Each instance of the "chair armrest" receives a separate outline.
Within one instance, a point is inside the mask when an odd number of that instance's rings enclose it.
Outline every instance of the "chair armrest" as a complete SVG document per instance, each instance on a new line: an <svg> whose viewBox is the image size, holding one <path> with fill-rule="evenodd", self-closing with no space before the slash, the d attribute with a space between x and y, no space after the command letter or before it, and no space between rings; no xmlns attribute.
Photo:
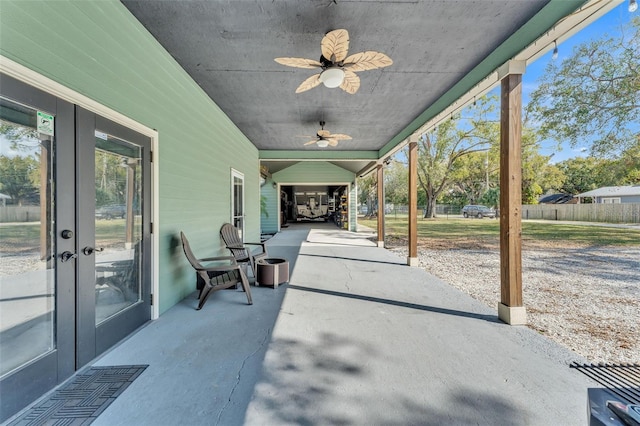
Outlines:
<svg viewBox="0 0 640 426"><path fill-rule="evenodd" d="M230 260L234 264L236 263L235 258L232 256L221 256L217 257L214 257L198 259L198 261L202 262L203 261L215 261Z"/></svg>
<svg viewBox="0 0 640 426"><path fill-rule="evenodd" d="M221 271L223 272L235 270L240 270L240 266L236 264L226 264L228 265L207 266L195 267L196 272L197 271L203 271L207 272L212 271Z"/></svg>
<svg viewBox="0 0 640 426"><path fill-rule="evenodd" d="M262 252L265 253L267 252L266 245L265 243L256 243L248 242L243 244L247 245L258 246L259 246L262 248Z"/></svg>

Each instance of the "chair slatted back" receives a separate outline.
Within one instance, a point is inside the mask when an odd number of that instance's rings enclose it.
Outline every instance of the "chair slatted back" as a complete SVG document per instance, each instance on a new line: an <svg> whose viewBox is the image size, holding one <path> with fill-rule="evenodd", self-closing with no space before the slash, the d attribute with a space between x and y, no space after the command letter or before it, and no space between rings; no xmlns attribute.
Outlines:
<svg viewBox="0 0 640 426"><path fill-rule="evenodd" d="M240 262L245 261L249 259L249 254L247 248L230 248L233 247L242 247L243 243L240 238L239 233L236 227L229 223L225 223L221 228L220 233L225 244L230 249L231 253L236 260Z"/></svg>
<svg viewBox="0 0 640 426"><path fill-rule="evenodd" d="M184 233L181 230L180 234L183 248L185 255L187 258L189 262L195 269L202 268L202 266L194 255L191 249L188 241Z"/></svg>

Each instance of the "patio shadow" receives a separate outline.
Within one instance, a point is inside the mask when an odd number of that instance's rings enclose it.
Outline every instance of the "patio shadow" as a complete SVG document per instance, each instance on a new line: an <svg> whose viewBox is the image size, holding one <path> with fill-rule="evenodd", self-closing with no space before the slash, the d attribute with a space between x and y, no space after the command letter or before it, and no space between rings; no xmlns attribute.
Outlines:
<svg viewBox="0 0 640 426"><path fill-rule="evenodd" d="M331 259L349 260L354 261L363 262L367 262L379 264L385 264L399 266L408 266L403 262L392 262L375 260L359 258L351 258L336 256L334 255L330 256L326 255L310 254L303 253L298 256L317 257Z"/></svg>
<svg viewBox="0 0 640 426"><path fill-rule="evenodd" d="M504 324L494 315L488 315L437 307L411 303L356 294L340 292L332 290L313 288L289 284L288 288L292 290L297 290L348 298L402 307L418 310L436 313L477 319L495 323Z"/></svg>

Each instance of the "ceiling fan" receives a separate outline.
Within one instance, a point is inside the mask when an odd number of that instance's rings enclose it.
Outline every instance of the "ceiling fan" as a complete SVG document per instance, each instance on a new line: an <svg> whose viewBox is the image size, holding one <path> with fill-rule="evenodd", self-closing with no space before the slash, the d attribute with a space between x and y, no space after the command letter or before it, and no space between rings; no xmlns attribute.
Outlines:
<svg viewBox="0 0 640 426"><path fill-rule="evenodd" d="M322 83L329 88L339 87L350 94L356 93L360 86L360 79L354 72L376 69L391 65L393 61L384 53L373 51L366 51L347 56L349 45L349 38L348 31L344 29L337 29L326 34L321 41L321 50L322 54L319 61L302 58L293 58L287 57L275 58L275 61L283 65L300 68L311 69L321 68L322 72L306 79L296 90L297 94L311 89Z"/></svg>
<svg viewBox="0 0 640 426"><path fill-rule="evenodd" d="M316 133L316 138L304 144L305 146L310 145L315 143L319 147L323 148L329 146L337 146L340 140L351 140L353 137L343 134L332 134L327 130L324 129L325 122L320 120L321 129Z"/></svg>

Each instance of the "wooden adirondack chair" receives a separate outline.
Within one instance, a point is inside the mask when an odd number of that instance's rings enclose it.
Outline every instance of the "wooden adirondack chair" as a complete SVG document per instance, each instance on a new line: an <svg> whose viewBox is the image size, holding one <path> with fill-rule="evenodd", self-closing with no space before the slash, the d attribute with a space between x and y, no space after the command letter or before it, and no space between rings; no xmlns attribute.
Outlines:
<svg viewBox="0 0 640 426"><path fill-rule="evenodd" d="M204 282L199 294L199 302L197 310L200 310L204 305L209 295L216 291L229 288L235 286L240 282L248 300L248 304L252 306L252 298L249 283L242 269L233 256L226 256L197 259L194 255L185 234L182 231L180 234L184 252L189 262ZM216 265L205 266L200 262L216 262Z"/></svg>
<svg viewBox="0 0 640 426"><path fill-rule="evenodd" d="M229 223L225 223L221 228L220 233L225 244L237 262L241 264L250 264L254 277L257 277L256 266L256 261L268 257L267 251L265 243L253 243L243 242L236 227ZM257 246L261 247L261 252L253 254L249 246Z"/></svg>

